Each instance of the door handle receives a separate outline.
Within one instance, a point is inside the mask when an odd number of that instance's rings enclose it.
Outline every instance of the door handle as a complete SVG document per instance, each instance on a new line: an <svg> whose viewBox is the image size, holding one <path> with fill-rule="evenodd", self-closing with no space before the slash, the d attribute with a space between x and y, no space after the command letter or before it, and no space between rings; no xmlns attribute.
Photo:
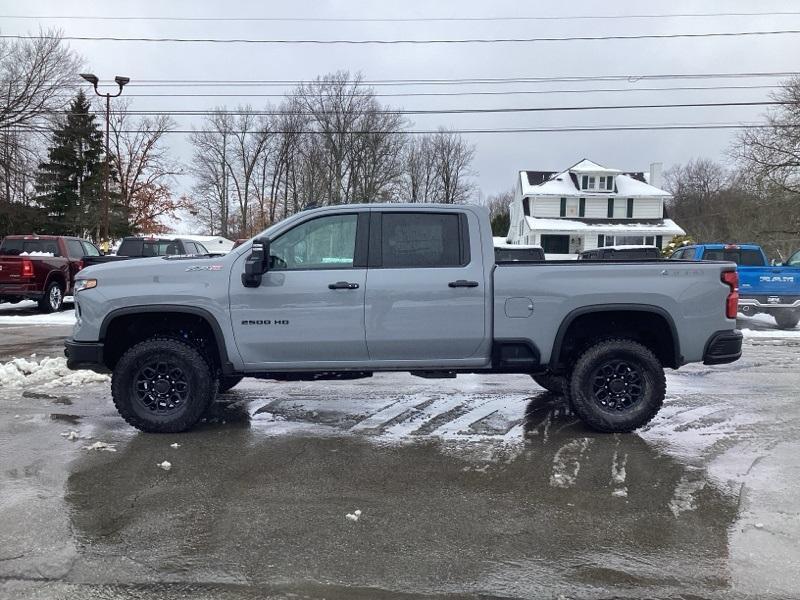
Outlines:
<svg viewBox="0 0 800 600"><path fill-rule="evenodd" d="M479 286L479 282L466 280L461 279L461 280L452 281L448 283L448 286L452 288L465 287L471 288Z"/></svg>
<svg viewBox="0 0 800 600"><path fill-rule="evenodd" d="M328 288L332 290L339 289L359 289L359 283L354 283L343 281L338 282L329 284Z"/></svg>

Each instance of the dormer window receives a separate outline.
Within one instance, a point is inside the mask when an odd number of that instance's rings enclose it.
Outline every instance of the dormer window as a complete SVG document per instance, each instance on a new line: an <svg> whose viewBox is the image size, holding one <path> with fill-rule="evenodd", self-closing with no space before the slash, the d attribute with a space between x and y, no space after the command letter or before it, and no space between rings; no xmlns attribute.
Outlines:
<svg viewBox="0 0 800 600"><path fill-rule="evenodd" d="M581 177L581 190L592 191L613 191L614 187L614 181L613 176L605 176L583 175Z"/></svg>

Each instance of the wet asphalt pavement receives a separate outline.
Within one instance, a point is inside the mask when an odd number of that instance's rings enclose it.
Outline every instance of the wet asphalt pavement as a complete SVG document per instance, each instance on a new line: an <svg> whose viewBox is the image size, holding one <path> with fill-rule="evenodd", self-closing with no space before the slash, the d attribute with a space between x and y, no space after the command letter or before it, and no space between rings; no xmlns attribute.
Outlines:
<svg viewBox="0 0 800 600"><path fill-rule="evenodd" d="M525 376L467 376L452 380L425 380L397 373L351 382L281 383L248 380L219 399L207 421L189 434L161 436L138 433L117 417L106 383L72 387L0 388L0 598L419 598L800 597L800 342L762 338L747 340L742 361L721 367L691 366L668 375L668 399L660 415L644 430L631 435L601 435L585 430L559 398L543 391ZM1 360L28 352L36 335L48 349L60 328L43 327L20 337L18 350L2 325ZM83 449L98 440L113 445L115 452ZM71 442L60 434L75 430L82 438ZM356 522L345 517L357 509L363 512ZM166 459L173 465L168 472L156 466Z"/></svg>

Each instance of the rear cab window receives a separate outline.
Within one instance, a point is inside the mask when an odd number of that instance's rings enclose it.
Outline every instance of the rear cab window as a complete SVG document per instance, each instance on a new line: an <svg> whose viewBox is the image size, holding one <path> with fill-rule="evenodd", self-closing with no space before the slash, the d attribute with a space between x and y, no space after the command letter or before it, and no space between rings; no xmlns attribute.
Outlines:
<svg viewBox="0 0 800 600"><path fill-rule="evenodd" d="M0 255L8 256L29 255L44 255L60 256L59 248L57 240L53 239L10 239L6 238L0 246Z"/></svg>
<svg viewBox="0 0 800 600"><path fill-rule="evenodd" d="M703 260L707 260L732 262L742 266L765 266L765 262L763 256L760 251L753 249L704 249Z"/></svg>

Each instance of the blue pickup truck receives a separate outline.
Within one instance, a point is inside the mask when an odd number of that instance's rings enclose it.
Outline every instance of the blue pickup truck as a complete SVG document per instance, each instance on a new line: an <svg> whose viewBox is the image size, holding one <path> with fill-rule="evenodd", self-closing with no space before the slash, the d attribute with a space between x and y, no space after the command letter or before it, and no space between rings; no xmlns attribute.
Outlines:
<svg viewBox="0 0 800 600"><path fill-rule="evenodd" d="M763 313L772 315L781 329L793 329L800 321L800 251L795 252L789 260L781 265L770 265L766 255L760 246L752 244L704 244L687 246L676 251L670 258L676 260L722 260L736 263L739 276L739 312L748 315Z"/></svg>

